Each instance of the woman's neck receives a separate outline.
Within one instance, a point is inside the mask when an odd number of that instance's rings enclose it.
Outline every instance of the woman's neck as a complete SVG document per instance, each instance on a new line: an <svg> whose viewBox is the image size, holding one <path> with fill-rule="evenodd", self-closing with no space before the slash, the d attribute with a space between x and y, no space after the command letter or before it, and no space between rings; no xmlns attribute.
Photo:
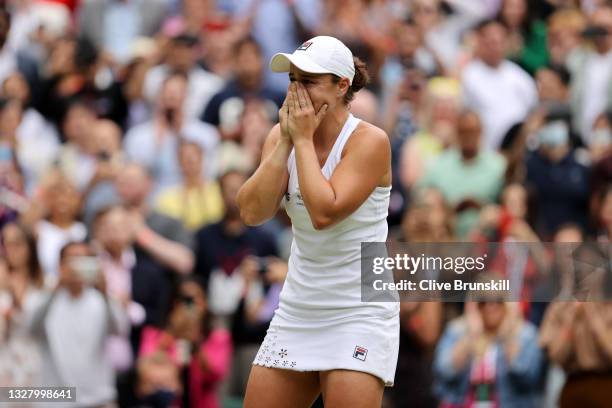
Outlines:
<svg viewBox="0 0 612 408"><path fill-rule="evenodd" d="M196 176L191 176L185 177L185 181L184 183L186 188L189 189L196 189L200 187L204 184L203 178L199 175L194 175Z"/></svg>
<svg viewBox="0 0 612 408"><path fill-rule="evenodd" d="M66 229L73 225L74 220L72 218L61 216L54 216L52 215L49 219L50 222L59 228Z"/></svg>

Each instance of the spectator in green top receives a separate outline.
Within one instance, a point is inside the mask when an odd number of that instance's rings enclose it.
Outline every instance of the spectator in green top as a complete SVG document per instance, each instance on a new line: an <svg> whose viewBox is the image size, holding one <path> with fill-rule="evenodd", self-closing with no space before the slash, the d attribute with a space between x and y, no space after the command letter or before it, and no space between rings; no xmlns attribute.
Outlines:
<svg viewBox="0 0 612 408"><path fill-rule="evenodd" d="M534 14L534 7L530 4L532 0L504 0L498 18L507 27L509 43L508 58L518 64L532 75L541 67L547 64L549 60L549 55L547 47L547 31L545 22L537 18Z"/></svg>

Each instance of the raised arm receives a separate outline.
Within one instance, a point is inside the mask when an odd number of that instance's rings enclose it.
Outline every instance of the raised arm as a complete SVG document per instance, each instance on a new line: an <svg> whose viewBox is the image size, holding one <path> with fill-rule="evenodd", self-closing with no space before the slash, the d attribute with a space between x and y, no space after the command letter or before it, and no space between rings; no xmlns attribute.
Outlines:
<svg viewBox="0 0 612 408"><path fill-rule="evenodd" d="M372 125L364 124L358 127L347 143L344 156L329 180L323 176L313 142L314 132L320 120L321 112L315 113L307 93L302 84L296 83L289 93L289 129L295 148L300 191L314 228L323 229L339 222L358 209L377 186L384 180L390 184L391 160L391 150L388 138L384 131Z"/></svg>
<svg viewBox="0 0 612 408"><path fill-rule="evenodd" d="M281 135L281 125L276 125L271 130L264 144L261 163L256 171L244 184L238 192L237 200L242 220L248 225L258 225L266 221L274 216L287 189L288 179L287 161L293 145L288 137Z"/></svg>

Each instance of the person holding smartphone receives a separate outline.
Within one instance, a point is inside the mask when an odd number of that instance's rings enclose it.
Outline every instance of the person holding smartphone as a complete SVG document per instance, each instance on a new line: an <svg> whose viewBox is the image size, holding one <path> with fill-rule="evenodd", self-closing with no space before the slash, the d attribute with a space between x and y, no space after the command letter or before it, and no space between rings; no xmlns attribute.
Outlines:
<svg viewBox="0 0 612 408"><path fill-rule="evenodd" d="M103 347L99 347L112 335L127 335L128 325L127 319L120 306L107 296L105 281L101 273L98 260L89 244L82 242L70 242L60 250L60 277L56 287L50 296L36 307L30 329L37 338L44 343L43 352L43 369L41 383L47 386L75 386L78 390L78 401L74 407L107 406L116 400L115 374Z"/></svg>

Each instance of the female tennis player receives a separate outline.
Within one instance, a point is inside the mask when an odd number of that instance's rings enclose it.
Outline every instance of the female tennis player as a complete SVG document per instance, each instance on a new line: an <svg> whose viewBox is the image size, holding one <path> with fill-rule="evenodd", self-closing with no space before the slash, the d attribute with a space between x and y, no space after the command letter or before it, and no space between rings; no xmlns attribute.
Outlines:
<svg viewBox="0 0 612 408"><path fill-rule="evenodd" d="M279 112L280 123L271 130L264 145L260 166L239 191L238 202L243 220L250 225L260 224L273 217L282 201L292 221L293 237L287 277L280 296L280 302L251 369L245 400L245 407L309 407L321 392L326 407L380 407L384 388L393 384L399 344L399 305L395 303L361 303L360 243L364 242L385 241L387 237L387 218L391 180L391 157L389 140L384 131L353 116L348 105L355 93L366 84L368 77L364 64L338 39L320 35L304 43L293 54L279 53L271 59L270 68L276 72L289 72L290 83L285 101Z"/></svg>

